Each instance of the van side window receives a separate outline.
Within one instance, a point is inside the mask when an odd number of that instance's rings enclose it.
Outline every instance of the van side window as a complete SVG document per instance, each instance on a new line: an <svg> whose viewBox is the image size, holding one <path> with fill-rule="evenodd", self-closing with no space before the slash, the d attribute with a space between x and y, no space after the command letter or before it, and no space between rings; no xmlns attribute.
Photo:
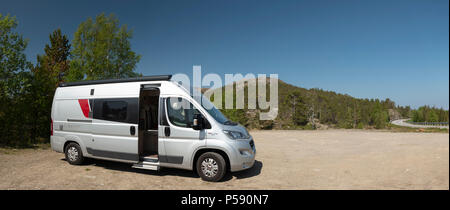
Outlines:
<svg viewBox="0 0 450 210"><path fill-rule="evenodd" d="M166 100L167 107L167 111L168 117L171 123L174 125L181 127L191 128L193 123L193 118L195 114L200 114L200 112L188 101L179 97L171 97Z"/></svg>
<svg viewBox="0 0 450 210"><path fill-rule="evenodd" d="M112 98L110 99L94 99L94 105L93 118L96 119L111 121L138 124L138 98Z"/></svg>
<svg viewBox="0 0 450 210"><path fill-rule="evenodd" d="M127 116L127 106L128 106L127 102L123 101L104 101L102 105L102 117L104 120L115 121L122 121L126 120Z"/></svg>

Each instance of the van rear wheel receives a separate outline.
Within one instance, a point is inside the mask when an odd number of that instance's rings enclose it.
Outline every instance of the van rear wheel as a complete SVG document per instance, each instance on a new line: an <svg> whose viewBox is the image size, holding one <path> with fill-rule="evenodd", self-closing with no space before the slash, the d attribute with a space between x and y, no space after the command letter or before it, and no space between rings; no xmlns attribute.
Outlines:
<svg viewBox="0 0 450 210"><path fill-rule="evenodd" d="M224 159L220 154L213 152L207 152L203 154L198 158L196 165L197 172L202 179L202 180L206 181L215 182L219 181L222 179L226 172L226 163Z"/></svg>
<svg viewBox="0 0 450 210"><path fill-rule="evenodd" d="M70 143L66 146L65 151L65 157L68 162L73 165L79 165L83 163L84 158L82 152L82 151L79 145L75 143Z"/></svg>

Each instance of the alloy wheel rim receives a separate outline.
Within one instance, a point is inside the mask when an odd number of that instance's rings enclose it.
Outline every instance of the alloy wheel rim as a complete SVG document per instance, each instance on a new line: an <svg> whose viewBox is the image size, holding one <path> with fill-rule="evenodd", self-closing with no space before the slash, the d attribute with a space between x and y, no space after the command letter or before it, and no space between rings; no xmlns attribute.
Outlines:
<svg viewBox="0 0 450 210"><path fill-rule="evenodd" d="M72 162L77 160L78 158L78 150L74 147L70 147L67 152L68 153L68 157L71 162L72 160Z"/></svg>
<svg viewBox="0 0 450 210"><path fill-rule="evenodd" d="M207 158L203 160L201 164L201 169L204 175L211 178L217 175L219 168L218 170L218 165L216 161L212 158Z"/></svg>

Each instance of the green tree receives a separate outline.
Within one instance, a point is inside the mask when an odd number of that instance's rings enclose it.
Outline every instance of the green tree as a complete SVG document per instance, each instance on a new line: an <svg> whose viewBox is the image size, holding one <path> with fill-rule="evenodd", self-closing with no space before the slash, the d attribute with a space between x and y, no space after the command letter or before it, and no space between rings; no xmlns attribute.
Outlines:
<svg viewBox="0 0 450 210"><path fill-rule="evenodd" d="M411 117L411 110L410 106L404 106L406 107L400 106L398 106L397 109L399 112L401 117L403 118L407 118Z"/></svg>
<svg viewBox="0 0 450 210"><path fill-rule="evenodd" d="M26 57L24 51L27 46L28 41L23 38L20 34L14 31L18 23L15 17L7 16L0 15L0 83L1 97L4 99L11 97L18 93L21 89L21 83L19 75L27 69L30 65L30 63L26 61Z"/></svg>
<svg viewBox="0 0 450 210"><path fill-rule="evenodd" d="M449 111L447 110L445 110L441 108L440 110L439 108L438 114L439 112L438 116L439 114L439 122L449 122Z"/></svg>
<svg viewBox="0 0 450 210"><path fill-rule="evenodd" d="M80 24L74 35L73 43L72 60L69 72L66 77L68 81L89 80L97 79L124 78L140 76L134 70L141 57L131 50L131 45L129 40L132 36L132 31L127 29L126 25L119 26L119 20L112 14L107 17L103 12L94 19L90 18Z"/></svg>
<svg viewBox="0 0 450 210"><path fill-rule="evenodd" d="M417 122L448 122L448 118L449 114L448 110L445 110L441 108L439 109L434 107L426 106L421 106L416 110L412 110L412 121Z"/></svg>
<svg viewBox="0 0 450 210"><path fill-rule="evenodd" d="M32 68L33 77L32 84L32 88L29 96L32 100L30 104L33 108L32 117L32 129L31 138L35 141L38 139L43 139L48 141L49 132L48 125L50 125L50 117L52 101L54 94L56 88L63 78L62 76L69 68L69 62L68 58L70 54L70 45L66 35L62 35L61 30L57 29L49 36L50 44L46 44L45 49L44 47L45 55L37 55L37 62L36 66Z"/></svg>
<svg viewBox="0 0 450 210"><path fill-rule="evenodd" d="M292 119L295 125L305 126L308 122L308 110L303 97L299 91L294 91L290 93L289 93L285 99L284 103L288 105L291 109Z"/></svg>
<svg viewBox="0 0 450 210"><path fill-rule="evenodd" d="M377 99L376 98L373 104L371 115L371 119L370 124L374 126L375 126L376 129L380 129L385 127L388 121L389 117L389 116L386 109L383 108L383 102L381 102Z"/></svg>
<svg viewBox="0 0 450 210"><path fill-rule="evenodd" d="M431 109L428 115L429 115L428 118L428 122L438 122L439 120L439 114L438 116L437 110L433 109Z"/></svg>
<svg viewBox="0 0 450 210"><path fill-rule="evenodd" d="M47 74L49 78L47 79L51 79L55 87L57 87L59 82L62 82L64 74L69 70L69 66L70 62L68 59L70 55L70 50L71 46L68 39L66 35L62 35L61 30L57 28L49 37L50 41L50 45L46 43L45 49L44 47L45 55L38 58L38 63L42 65L43 69Z"/></svg>
<svg viewBox="0 0 450 210"><path fill-rule="evenodd" d="M386 125L388 121L388 113L385 111L384 111L379 110L375 111L373 120L375 128L378 129L384 128Z"/></svg>
<svg viewBox="0 0 450 210"><path fill-rule="evenodd" d="M0 131L3 135L0 139L0 144L15 145L20 145L24 144L28 141L27 130L30 128L25 124L28 122L29 118L27 114L28 108L26 99L24 96L30 84L31 77L27 69L31 67L31 63L27 61L24 52L27 46L27 41L18 32L14 31L18 24L16 18L8 15L4 16L0 13L0 126Z"/></svg>

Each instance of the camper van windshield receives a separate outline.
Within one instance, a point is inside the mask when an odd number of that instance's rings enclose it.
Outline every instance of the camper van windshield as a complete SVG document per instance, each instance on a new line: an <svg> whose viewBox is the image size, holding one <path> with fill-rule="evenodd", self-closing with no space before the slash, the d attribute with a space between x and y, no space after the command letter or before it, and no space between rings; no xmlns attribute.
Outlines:
<svg viewBox="0 0 450 210"><path fill-rule="evenodd" d="M197 102L201 104L204 109L218 122L222 124L229 125L237 125L237 123L231 121L224 116L214 105L209 99L202 94L201 93L201 97L193 97ZM200 101L198 100L199 98L200 100Z"/></svg>

